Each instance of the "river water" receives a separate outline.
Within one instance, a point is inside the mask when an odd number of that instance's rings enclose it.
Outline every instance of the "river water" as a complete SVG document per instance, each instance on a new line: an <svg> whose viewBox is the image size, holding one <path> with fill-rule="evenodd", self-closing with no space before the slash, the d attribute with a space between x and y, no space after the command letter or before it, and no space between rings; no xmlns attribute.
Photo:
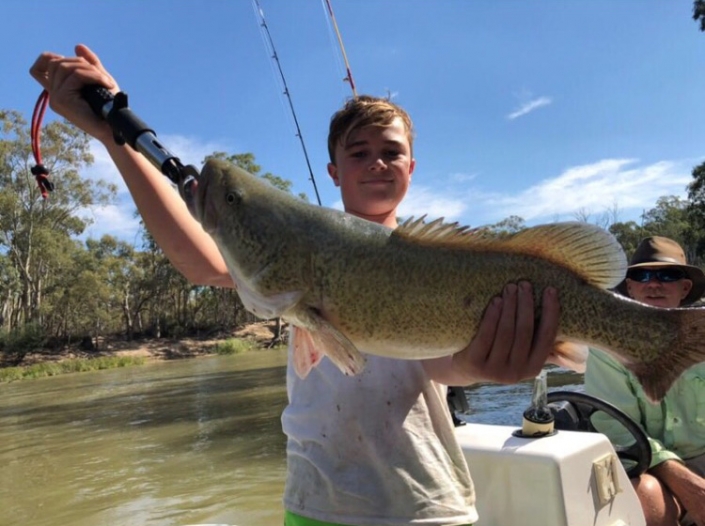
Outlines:
<svg viewBox="0 0 705 526"><path fill-rule="evenodd" d="M62 526L137 525L157 526L219 523L246 526L270 526L282 523L281 497L285 472L285 440L278 420L285 403L285 351L258 351L235 356L203 358L150 364L145 366L66 375L0 385L0 525ZM467 419L472 422L518 425L530 398L531 382L512 386L482 385L467 391L471 409ZM549 375L549 388L578 390L583 378L573 373L554 369Z"/></svg>

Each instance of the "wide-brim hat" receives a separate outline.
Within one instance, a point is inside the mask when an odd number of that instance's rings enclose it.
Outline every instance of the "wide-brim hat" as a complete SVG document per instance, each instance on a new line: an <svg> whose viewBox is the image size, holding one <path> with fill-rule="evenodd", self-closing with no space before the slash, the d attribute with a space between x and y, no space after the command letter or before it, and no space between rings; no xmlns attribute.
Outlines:
<svg viewBox="0 0 705 526"><path fill-rule="evenodd" d="M688 278L693 284L692 288L688 295L681 301L681 305L691 304L701 298L705 290L705 275L699 267L687 264L684 252L681 246L671 239L658 236L646 237L641 241L630 261L628 269L643 267L653 267L660 268L668 266L674 266L683 270ZM625 278L615 289L623 295L628 296Z"/></svg>

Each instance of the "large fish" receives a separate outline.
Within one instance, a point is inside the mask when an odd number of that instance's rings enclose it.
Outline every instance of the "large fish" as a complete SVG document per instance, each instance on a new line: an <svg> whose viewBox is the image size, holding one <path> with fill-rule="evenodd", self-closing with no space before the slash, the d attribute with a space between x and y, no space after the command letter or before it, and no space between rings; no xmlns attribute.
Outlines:
<svg viewBox="0 0 705 526"><path fill-rule="evenodd" d="M649 398L659 401L682 371L705 358L705 309L661 309L645 305L608 291L624 278L627 265L625 255L615 238L599 227L582 223L558 223L531 228L509 237L483 236L462 227L435 222L408 221L394 230L344 213L307 203L230 164L210 159L186 201L193 215L218 244L245 307L260 318L281 317L293 325L294 363L298 374L304 377L325 353L345 374L357 374L365 364L362 352L403 359L425 359L449 355L465 348L477 330L485 308L506 284L526 280L533 283L538 316L542 289L554 285L559 291L561 310L556 352L570 360L578 349L588 346L607 350L637 376Z"/></svg>

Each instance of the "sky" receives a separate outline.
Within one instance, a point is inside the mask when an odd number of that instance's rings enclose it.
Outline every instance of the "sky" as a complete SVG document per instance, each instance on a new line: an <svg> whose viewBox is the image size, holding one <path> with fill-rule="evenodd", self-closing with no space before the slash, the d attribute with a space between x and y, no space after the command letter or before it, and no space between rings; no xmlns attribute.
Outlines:
<svg viewBox="0 0 705 526"><path fill-rule="evenodd" d="M474 226L495 223L514 214L530 225L588 216L591 221L636 221L663 196L686 197L692 169L705 160L705 37L692 17L692 0L590 0L331 0L358 93L390 97L411 113L416 133L414 152L417 163L410 191L398 212L405 217L426 214ZM1 11L5 20L0 37L0 109L18 110L29 120L40 89L27 72L42 50L71 56L76 42L91 46L128 96L132 110L155 131L161 142L185 163L200 167L205 156L212 152L253 153L263 170L293 182L293 190L316 202L311 176L281 79L254 0L3 0ZM342 209L339 193L327 176L327 131L330 117L352 94L325 0L258 0L291 98L322 205ZM100 143L91 144L96 161L85 175L117 183L120 191L114 205L88 211L93 223L85 235L97 238L106 233L135 242L137 224L132 199ZM49 111L45 120L58 118Z"/></svg>

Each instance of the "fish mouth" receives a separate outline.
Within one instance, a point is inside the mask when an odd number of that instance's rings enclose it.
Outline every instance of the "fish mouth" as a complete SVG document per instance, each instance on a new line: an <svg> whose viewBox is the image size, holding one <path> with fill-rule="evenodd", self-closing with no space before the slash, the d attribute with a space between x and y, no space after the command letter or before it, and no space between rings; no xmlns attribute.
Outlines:
<svg viewBox="0 0 705 526"><path fill-rule="evenodd" d="M197 195L199 192L199 188L201 185L201 177L199 171L192 165L188 165L179 173L180 177L177 184L177 187L179 194L185 203L189 211L194 218L198 220L196 206Z"/></svg>
<svg viewBox="0 0 705 526"><path fill-rule="evenodd" d="M183 185L179 185L179 192L186 205L187 208L192 216L199 221L196 203L196 196L200 185L196 180L192 180Z"/></svg>
<svg viewBox="0 0 705 526"><path fill-rule="evenodd" d="M195 178L186 181L179 185L179 191L186 205L189 212L194 219L199 222L205 231L209 233L214 229L214 225L209 225L208 216L206 208L206 200L209 178L202 177L197 179Z"/></svg>

